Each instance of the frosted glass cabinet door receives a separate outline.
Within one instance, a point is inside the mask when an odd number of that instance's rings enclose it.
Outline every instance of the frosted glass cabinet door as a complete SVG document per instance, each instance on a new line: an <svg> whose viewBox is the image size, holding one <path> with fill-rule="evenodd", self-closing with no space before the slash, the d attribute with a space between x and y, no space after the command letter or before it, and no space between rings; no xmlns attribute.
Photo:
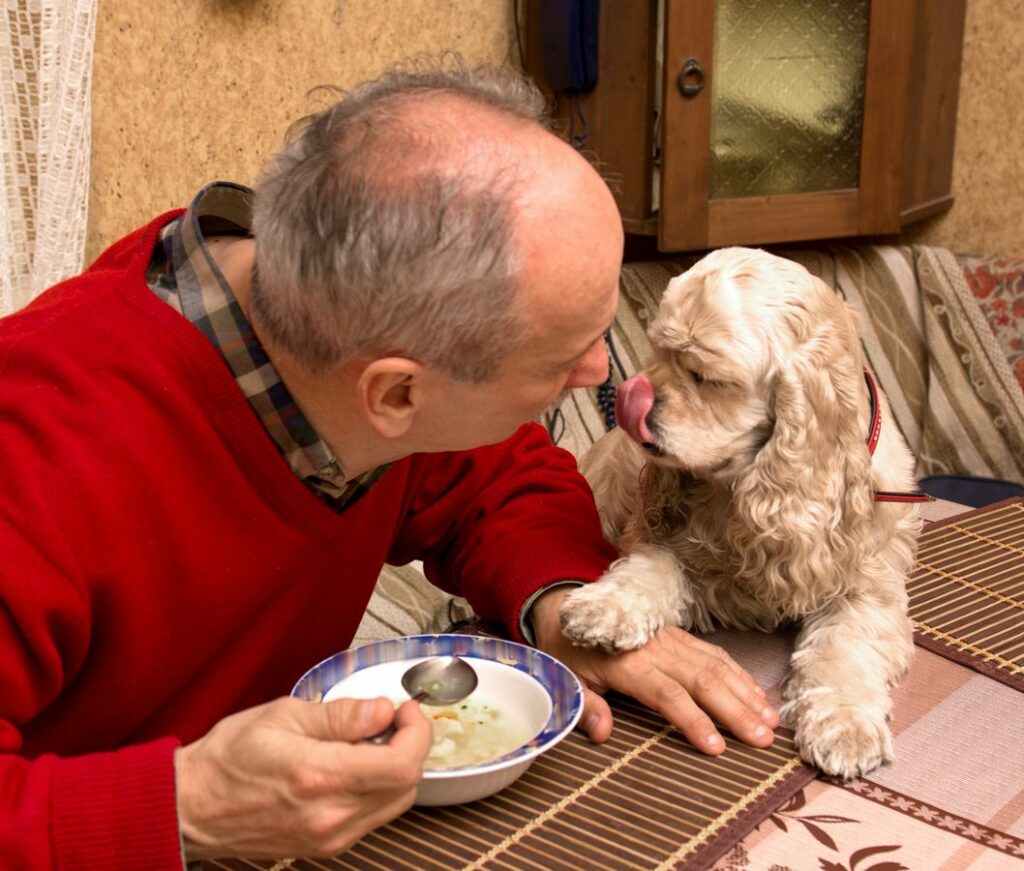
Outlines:
<svg viewBox="0 0 1024 871"><path fill-rule="evenodd" d="M904 0L664 0L662 106L664 112L659 205L659 247L666 250L898 231L900 226L900 161L910 64L904 45L912 24L913 4Z"/></svg>
<svg viewBox="0 0 1024 871"><path fill-rule="evenodd" d="M869 9L869 0L718 0L715 11L711 100L711 198L719 199L857 188L863 119Z"/></svg>

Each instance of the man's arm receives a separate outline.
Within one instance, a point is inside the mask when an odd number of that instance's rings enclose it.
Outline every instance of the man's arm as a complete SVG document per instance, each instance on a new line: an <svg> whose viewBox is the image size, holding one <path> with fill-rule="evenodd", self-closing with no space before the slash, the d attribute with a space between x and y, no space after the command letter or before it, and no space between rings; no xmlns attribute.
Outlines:
<svg viewBox="0 0 1024 871"><path fill-rule="evenodd" d="M410 479L409 508L388 561L397 564L422 558L428 578L441 588L467 598L477 614L486 620L504 625L513 639L523 641L519 621L524 604L540 589L568 578L586 581L598 578L617 554L603 537L591 492L571 453L552 445L545 429L528 423L503 443L470 451L416 456Z"/></svg>
<svg viewBox="0 0 1024 871"><path fill-rule="evenodd" d="M0 869L63 869L69 871L112 867L150 871L182 871L180 820L188 858L247 854L271 857L332 854L407 808L412 802L431 740L431 726L413 703L398 711L398 730L390 746L363 745L358 741L382 730L394 714L392 702L382 699L361 704L347 699L321 705L287 698L225 718L203 737L178 750L178 740L168 736L100 752L87 752L104 738L81 738L78 748L58 757L42 735L63 695L80 690L82 664L103 649L94 636L94 601L71 578L71 569L58 569L53 547L47 555L0 518L0 551L5 557L0 586ZM111 698L88 699L94 721L69 723L79 733L94 734L106 711L117 710ZM159 689L162 675L157 668L152 679ZM177 704L181 698L168 694L166 704Z"/></svg>
<svg viewBox="0 0 1024 871"><path fill-rule="evenodd" d="M26 496L21 500L31 521L24 530L14 527L0 506L0 695L0 869L82 869L104 867L181 869L181 860L174 806L173 754L177 741L168 738L141 743L116 751L56 756L32 727L44 717L62 692L73 692L94 631L90 603L69 566L69 547L44 505L32 505ZM97 698L91 702L100 717L111 700ZM9 503L17 492L8 480L3 494ZM96 725L79 722L72 725L79 733ZM26 743L32 752L24 756Z"/></svg>
<svg viewBox="0 0 1024 871"><path fill-rule="evenodd" d="M751 677L723 650L676 628L666 628L641 648L616 655L574 646L561 632L559 606L572 587L564 586L551 589L536 600L530 613L537 647L563 661L576 672L585 685L585 710L580 724L594 742L606 741L614 726L610 708L601 695L608 690L622 691L663 715L686 735L693 745L707 754L717 755L725 750L725 742L715 725L715 721L752 746L764 747L772 744L774 728L778 725L778 713L766 702L764 694Z"/></svg>
<svg viewBox="0 0 1024 871"><path fill-rule="evenodd" d="M29 760L5 751L0 754L0 867L7 869L66 869L72 871L109 867L158 871L181 871L182 865L174 808L173 752L176 742L168 738L116 751L61 758L48 754ZM2 721L0 731L8 738L15 734L9 722Z"/></svg>

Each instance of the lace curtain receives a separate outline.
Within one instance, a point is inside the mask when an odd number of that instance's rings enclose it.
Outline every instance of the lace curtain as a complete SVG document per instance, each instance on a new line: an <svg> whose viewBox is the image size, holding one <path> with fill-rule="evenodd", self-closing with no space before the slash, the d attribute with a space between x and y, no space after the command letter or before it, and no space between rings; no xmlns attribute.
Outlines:
<svg viewBox="0 0 1024 871"><path fill-rule="evenodd" d="M97 0L0 0L0 157L3 167L3 190L0 199L0 316L21 307L46 287L81 270L84 256L90 159L91 77Z"/></svg>

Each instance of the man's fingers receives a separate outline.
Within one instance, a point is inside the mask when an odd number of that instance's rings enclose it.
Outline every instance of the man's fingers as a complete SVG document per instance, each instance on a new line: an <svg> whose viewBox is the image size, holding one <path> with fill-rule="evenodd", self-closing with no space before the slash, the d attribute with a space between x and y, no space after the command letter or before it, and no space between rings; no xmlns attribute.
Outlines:
<svg viewBox="0 0 1024 871"><path fill-rule="evenodd" d="M757 690L754 680L723 651L680 630L665 630L641 649L618 655L581 657L580 664L592 684L595 677L602 687L611 687L627 693L664 716L680 730L694 746L706 753L719 754L726 748L718 724L752 746L769 746L773 739L772 730L777 724L777 715Z"/></svg>
<svg viewBox="0 0 1024 871"><path fill-rule="evenodd" d="M684 683L693 695L699 696L698 701L720 689L727 690L770 728L777 726L779 721L777 711L766 702L766 694L749 673L744 669L722 648L677 629L667 633L671 644L682 645L678 661L686 663L686 672L694 683Z"/></svg>
<svg viewBox="0 0 1024 871"><path fill-rule="evenodd" d="M603 697L584 684L584 708L579 723L579 728L586 733L593 743L604 743L610 737L613 726L613 717L609 705Z"/></svg>
<svg viewBox="0 0 1024 871"><path fill-rule="evenodd" d="M772 740L772 732L764 717L766 706L763 700L718 657L710 657L703 662L703 667L696 670L690 675L688 684L684 684L694 702L714 720L722 724L743 741L754 746L769 746Z"/></svg>
<svg viewBox="0 0 1024 871"><path fill-rule="evenodd" d="M762 697L766 695L764 690L744 668L737 663L729 653L720 647L675 627L664 630L665 635L675 644L679 644L712 657L722 660L735 675L746 685Z"/></svg>
<svg viewBox="0 0 1024 871"><path fill-rule="evenodd" d="M417 785L422 778L423 763L432 741L432 727L429 720L423 715L417 703L409 701L400 706L393 719L396 731L386 745L360 744L351 748L341 761L356 790L367 793L380 790L390 790L408 788Z"/></svg>
<svg viewBox="0 0 1024 871"><path fill-rule="evenodd" d="M308 794L322 794L332 791L334 785L343 786L347 793L354 796L369 796L373 794L407 790L416 787L422 779L425 750L416 750L398 741L399 734L397 731L391 743L379 745L367 743L349 744L320 741L311 746L303 760L303 766L308 769L302 779Z"/></svg>
<svg viewBox="0 0 1024 871"><path fill-rule="evenodd" d="M767 736L757 727L762 724L773 730L779 723L778 713L766 700L766 695L762 688L758 686L751 676L722 651L718 649L726 663L726 668L718 670L717 675L721 680L722 685L758 719L750 722L758 736L752 740L760 747ZM724 702L729 701L729 695L723 695L720 699ZM742 728L737 734L746 740ZM717 683L712 685L717 689Z"/></svg>
<svg viewBox="0 0 1024 871"><path fill-rule="evenodd" d="M679 729L695 747L706 753L716 755L724 751L725 743L714 723L695 701L691 693L679 681L655 669L645 669L636 683L638 688L634 693L637 700L659 712Z"/></svg>
<svg viewBox="0 0 1024 871"><path fill-rule="evenodd" d="M432 727L415 702L406 702L396 711L388 698L367 699L341 699L321 704L282 699L273 703L281 717L290 722L290 729L307 740L304 750L309 754L307 764L314 767L315 773L309 774L307 787L315 791L317 783L345 782L354 793L366 794L390 790L407 790L416 786L422 778L422 766L432 740ZM363 743L393 723L397 729L387 744Z"/></svg>
<svg viewBox="0 0 1024 871"><path fill-rule="evenodd" d="M433 736L433 728L431 722L423 713L418 703L410 700L402 704L395 714L394 721L397 731L389 743L392 747L422 760L426 755L430 748Z"/></svg>

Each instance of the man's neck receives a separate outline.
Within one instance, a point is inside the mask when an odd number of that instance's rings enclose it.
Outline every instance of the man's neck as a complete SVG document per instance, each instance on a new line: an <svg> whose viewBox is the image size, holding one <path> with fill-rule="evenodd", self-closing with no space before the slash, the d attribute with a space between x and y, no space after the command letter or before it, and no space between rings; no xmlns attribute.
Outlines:
<svg viewBox="0 0 1024 871"><path fill-rule="evenodd" d="M289 355L280 351L263 335L251 315L252 278L256 249L254 239L233 236L211 236L204 241L274 366L296 403L342 465L349 480L396 458L379 449L387 447L366 427L361 425L363 418L356 404L357 395L352 374L344 366L327 374L313 374L301 366Z"/></svg>
<svg viewBox="0 0 1024 871"><path fill-rule="evenodd" d="M251 238L227 235L221 236L214 235L204 237L203 242L220 269L246 317L251 323L250 310L252 273L255 262L255 241Z"/></svg>

